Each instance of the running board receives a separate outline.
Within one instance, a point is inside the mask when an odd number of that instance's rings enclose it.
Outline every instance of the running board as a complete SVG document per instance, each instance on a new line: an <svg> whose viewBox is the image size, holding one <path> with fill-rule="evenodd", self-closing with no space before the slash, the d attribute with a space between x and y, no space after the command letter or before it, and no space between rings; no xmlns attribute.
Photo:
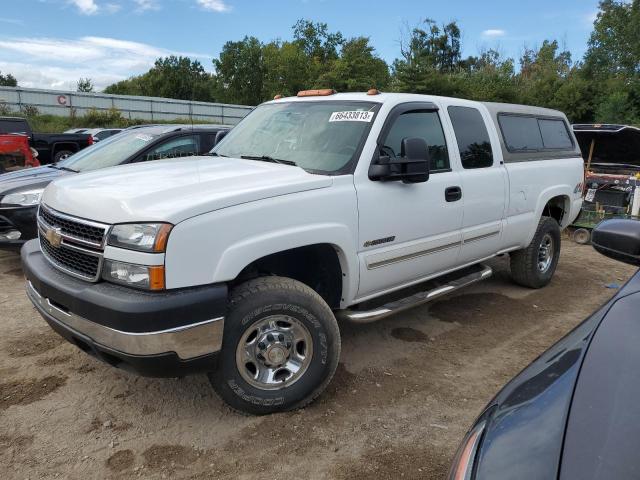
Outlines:
<svg viewBox="0 0 640 480"><path fill-rule="evenodd" d="M439 297L487 278L492 275L492 271L491 267L484 265L479 265L480 269L468 274L464 274L447 282L429 290L421 291L412 295L389 302L379 307L368 310L347 309L336 312L336 316L340 319L346 320L355 323L368 323L376 321L413 307L418 306L433 300Z"/></svg>

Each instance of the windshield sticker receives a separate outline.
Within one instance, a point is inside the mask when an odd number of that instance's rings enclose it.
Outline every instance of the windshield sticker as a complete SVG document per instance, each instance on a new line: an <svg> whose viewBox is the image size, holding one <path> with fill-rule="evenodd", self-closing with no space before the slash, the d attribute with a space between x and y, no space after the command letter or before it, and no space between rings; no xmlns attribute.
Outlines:
<svg viewBox="0 0 640 480"><path fill-rule="evenodd" d="M372 121L374 114L374 112L370 111L342 111L340 112L333 112L329 118L329 122L353 121L364 122L368 123Z"/></svg>
<svg viewBox="0 0 640 480"><path fill-rule="evenodd" d="M142 134L138 134L137 136L136 134L136 138L141 140L145 142L151 141L153 137L149 135Z"/></svg>

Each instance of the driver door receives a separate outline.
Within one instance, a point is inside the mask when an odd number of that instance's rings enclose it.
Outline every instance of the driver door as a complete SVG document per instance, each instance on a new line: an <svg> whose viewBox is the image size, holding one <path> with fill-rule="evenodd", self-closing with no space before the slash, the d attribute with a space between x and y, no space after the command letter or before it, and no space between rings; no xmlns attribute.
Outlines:
<svg viewBox="0 0 640 480"><path fill-rule="evenodd" d="M398 106L390 113L378 140L378 147L383 155L399 155L403 137L421 137L428 143L430 158L430 177L425 183L405 184L400 181L374 181L362 176L356 179L359 215L359 251L360 279L358 295L360 299L421 280L454 267L460 250L463 213L462 198L454 193L460 190L461 182L459 174L450 164L448 144L437 108L432 104L411 103Z"/></svg>

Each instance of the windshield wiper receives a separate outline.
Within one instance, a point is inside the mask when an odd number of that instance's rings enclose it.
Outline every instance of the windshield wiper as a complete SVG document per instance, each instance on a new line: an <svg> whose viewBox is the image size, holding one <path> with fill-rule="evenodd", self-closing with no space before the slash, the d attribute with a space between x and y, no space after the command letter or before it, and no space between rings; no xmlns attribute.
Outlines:
<svg viewBox="0 0 640 480"><path fill-rule="evenodd" d="M210 152L204 155L207 156L215 156L228 158L228 156L220 154L216 152Z"/></svg>
<svg viewBox="0 0 640 480"><path fill-rule="evenodd" d="M257 156L246 155L242 155L239 157L243 159L263 161L274 163L289 165L293 166L297 166L296 162L290 160L278 159L267 155Z"/></svg>
<svg viewBox="0 0 640 480"><path fill-rule="evenodd" d="M68 167L54 167L60 170L67 171L75 173L79 173L79 171Z"/></svg>

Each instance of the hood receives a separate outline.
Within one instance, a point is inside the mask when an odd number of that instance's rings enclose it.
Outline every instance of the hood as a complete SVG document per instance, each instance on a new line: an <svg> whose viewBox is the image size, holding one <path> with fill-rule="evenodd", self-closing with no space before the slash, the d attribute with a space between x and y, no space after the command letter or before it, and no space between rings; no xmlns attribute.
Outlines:
<svg viewBox="0 0 640 480"><path fill-rule="evenodd" d="M196 215L240 204L277 196L327 187L332 184L332 178L328 176L311 174L298 167L265 162L222 157L207 156L185 159L165 160L115 167L61 179L51 184L43 194L43 203L61 212L110 224L127 222L166 221L174 224Z"/></svg>
<svg viewBox="0 0 640 480"><path fill-rule="evenodd" d="M71 173L46 166L28 168L0 175L0 196L20 190L24 190L34 188L43 187L53 180L59 177Z"/></svg>
<svg viewBox="0 0 640 480"><path fill-rule="evenodd" d="M593 148L591 163L596 171L599 166L606 168L608 166L623 165L635 171L640 170L640 129L636 127L619 125L575 125L574 131L580 147L584 161L588 163L589 155Z"/></svg>

